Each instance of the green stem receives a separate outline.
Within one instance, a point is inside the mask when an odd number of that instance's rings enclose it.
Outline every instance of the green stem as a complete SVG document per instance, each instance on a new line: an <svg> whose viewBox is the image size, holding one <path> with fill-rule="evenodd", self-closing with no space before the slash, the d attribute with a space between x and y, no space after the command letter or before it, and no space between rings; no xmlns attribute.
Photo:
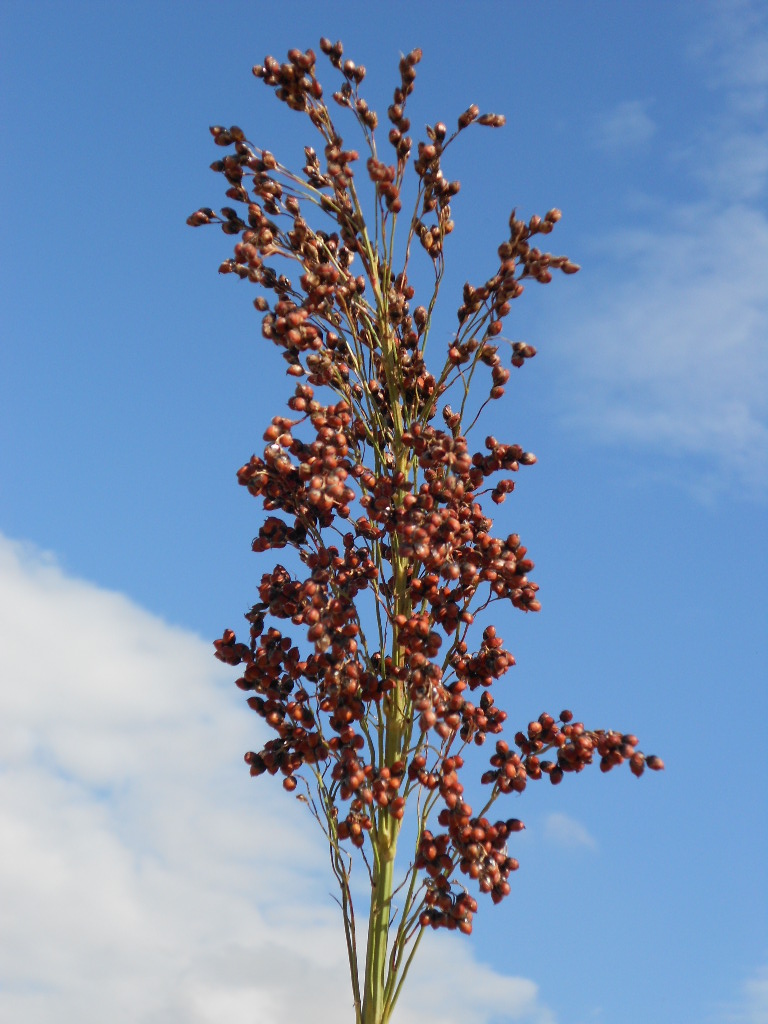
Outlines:
<svg viewBox="0 0 768 1024"><path fill-rule="evenodd" d="M384 1021L388 1020L400 995L405 980L417 950L425 929L421 928L414 941L407 960L403 968L393 993L389 995L386 1003L384 1009L385 1016Z"/></svg>
<svg viewBox="0 0 768 1024"><path fill-rule="evenodd" d="M363 1024L385 1024L389 1017L384 1015L385 974L386 970L388 937L391 915L394 869L399 823L384 812L374 849L374 872L371 896L362 1019Z"/></svg>

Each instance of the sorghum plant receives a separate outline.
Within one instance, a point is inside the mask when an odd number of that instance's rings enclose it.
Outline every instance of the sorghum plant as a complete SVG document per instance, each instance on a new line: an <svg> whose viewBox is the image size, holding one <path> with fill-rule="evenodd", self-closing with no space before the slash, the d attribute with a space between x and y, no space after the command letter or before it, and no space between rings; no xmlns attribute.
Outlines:
<svg viewBox="0 0 768 1024"><path fill-rule="evenodd" d="M262 316L262 335L280 348L295 386L285 415L274 415L264 434L265 447L238 471L238 482L262 502L267 514L252 545L257 553L296 548L298 575L278 564L263 574L245 643L229 629L214 643L217 658L243 670L237 686L252 693L247 702L276 734L261 750L244 755L252 776L282 774L284 788L305 801L324 830L340 894L357 1024L384 1024L390 1019L417 946L428 927L471 932L477 891L497 903L510 893L514 836L524 825L516 818L488 818L498 799L546 776L553 785L597 760L604 772L626 761L634 775L663 767L660 759L642 755L632 734L586 728L568 711L541 715L506 741L498 737L507 717L491 691L515 662L494 625L475 626L479 614L506 601L526 613L541 608L527 550L516 533L495 537L485 504L505 501L519 469L537 461L523 447L487 436L481 450L472 450L469 437L485 404L502 399L513 368L522 367L536 352L523 342L501 348L503 322L528 281L547 284L555 271L573 275L578 265L538 248L561 217L557 209L524 221L513 212L494 272L484 282L465 284L455 329L429 368L426 357L459 183L443 175L443 158L449 146L472 126L501 127L504 117L469 106L452 131L439 121L414 148L406 109L422 51L404 56L385 129L359 92L366 70L343 58L342 44L323 39L320 48L340 77L333 118L317 76L315 52L292 49L283 64L270 56L252 71L290 109L308 117L322 144L304 149L305 163L299 174L249 141L240 127L212 127L214 142L229 152L211 166L226 177L232 207L199 209L187 221L192 226L215 223L238 241L220 269L261 287L253 303ZM488 789L484 806L476 811L466 801L460 776L470 747L483 745L494 737L482 784ZM354 862L368 876L370 892L364 951L350 881ZM418 251L434 273L422 304L416 304L408 274ZM356 121L367 159L345 144L334 116ZM404 823L409 846L403 880L395 879L397 845Z"/></svg>

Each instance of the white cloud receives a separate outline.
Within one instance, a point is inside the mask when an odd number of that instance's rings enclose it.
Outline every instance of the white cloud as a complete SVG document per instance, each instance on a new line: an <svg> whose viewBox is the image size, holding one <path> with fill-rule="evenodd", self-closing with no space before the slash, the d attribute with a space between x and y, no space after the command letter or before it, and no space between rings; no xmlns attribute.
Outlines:
<svg viewBox="0 0 768 1024"><path fill-rule="evenodd" d="M259 720L246 709L231 672L213 661L209 644L146 613L124 597L65 575L51 558L0 537L0 835L0 1018L32 1024L103 1024L214 1024L233 1018L248 1024L272 1024L289 1018L327 1024L351 1013L345 949L323 839L301 805L287 797L275 779L250 780L240 754L260 744ZM498 974L475 960L470 941L430 934L425 939L398 1014L403 1024L482 1024L496 1013L526 1024L555 1024L531 981ZM432 982L446 966L465 983L449 990Z"/></svg>
<svg viewBox="0 0 768 1024"><path fill-rule="evenodd" d="M499 1015L506 1021L528 1024L557 1024L554 1014L540 1003L537 985L524 978L503 976L476 962L471 964L471 971L467 971L466 948L445 933L427 936L429 947L419 949L417 956L422 958L418 972L408 978L406 995L394 1014L397 1024L482 1024L490 1018ZM440 993L434 979L440 979L447 991ZM444 985L447 979L460 979L460 984Z"/></svg>
<svg viewBox="0 0 768 1024"><path fill-rule="evenodd" d="M647 103L638 100L620 102L611 112L604 116L596 127L594 135L596 143L601 149L611 152L621 153L647 144L656 132L656 124L647 112Z"/></svg>
<svg viewBox="0 0 768 1024"><path fill-rule="evenodd" d="M593 850L597 850L597 843L595 839L581 823L563 813L551 813L546 817L544 827L544 834L547 839L563 846L572 847L580 846Z"/></svg>

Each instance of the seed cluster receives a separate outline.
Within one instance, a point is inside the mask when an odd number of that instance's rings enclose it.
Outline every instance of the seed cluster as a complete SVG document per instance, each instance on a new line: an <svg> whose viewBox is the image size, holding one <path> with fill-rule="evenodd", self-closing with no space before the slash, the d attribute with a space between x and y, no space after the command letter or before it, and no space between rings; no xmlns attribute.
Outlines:
<svg viewBox="0 0 768 1024"><path fill-rule="evenodd" d="M465 933L471 933L473 915L477 908L476 901L464 891L452 888L451 877L457 865L462 873L476 882L481 893L490 893L493 903L499 903L510 891L508 876L519 867L518 859L508 856L507 841L510 835L523 829L523 823L516 818L490 823L486 817L472 817L472 809L467 803L458 803L454 808L441 811L437 822L449 830L436 836L426 829L422 835L416 860L417 867L424 870L429 877L426 908L420 919L422 926L456 928Z"/></svg>
<svg viewBox="0 0 768 1024"><path fill-rule="evenodd" d="M454 333L430 370L425 353L453 222L451 204L461 185L443 174L444 155L455 138L473 125L500 127L505 119L470 105L451 134L442 121L426 127L426 138L413 145L406 108L422 52L416 49L400 60L400 79L387 112L392 163L382 158L375 144L379 118L358 93L366 69L343 57L343 45L322 39L319 48L342 78L332 100L354 118L370 153L357 192L359 152L346 147L326 105L313 51L290 50L284 63L270 56L252 70L290 109L307 115L322 144L304 149L304 165L298 175L249 141L239 126L211 128L215 144L232 150L211 166L225 178L233 207L198 209L187 221L192 226L215 223L238 241L219 270L257 285L262 336L279 348L295 383L286 415L275 415L262 436L266 446L237 471L238 482L262 503L266 514L251 547L260 555L293 547L305 569L298 573L278 564L261 576L257 601L246 615L251 630L245 643L229 629L214 644L217 658L242 670L236 685L252 694L247 702L275 734L260 751L244 755L252 775L280 775L288 792L309 775L322 795L331 841L362 849L394 835L412 794L419 794L420 826L413 867L425 877L415 917L419 925L469 931L477 903L455 879L457 870L497 903L510 892L508 877L519 866L507 843L524 825L516 818L491 823L484 813L500 794L524 791L527 781L579 772L597 756L604 772L626 761L634 774L663 767L659 758L643 756L631 734L588 730L564 711L558 721L546 713L515 736L515 750L499 738L482 782L491 787L490 800L478 815L464 799L462 751L500 733L507 717L489 692L516 662L493 626L485 627L477 650L471 651L477 613L500 600L526 612L540 609L532 562L518 534L494 537L483 499L499 505L513 492L518 469L537 461L525 448L488 436L481 451L471 451L465 408L476 369L490 374L484 402L502 398L512 372L537 354L532 346L515 341L506 366L501 345L504 320L529 280L546 285L556 269L567 275L579 270L568 258L543 251L532 243L552 231L562 214L556 209L524 221L513 211L495 272L480 285L465 284ZM407 269L412 245L423 250L435 273L434 292L416 307ZM415 190L402 266L392 266L394 234L407 189ZM297 641L273 624L287 620L301 633ZM433 807L441 833L426 828ZM459 412L447 403L458 392ZM325 405L315 389L332 396Z"/></svg>

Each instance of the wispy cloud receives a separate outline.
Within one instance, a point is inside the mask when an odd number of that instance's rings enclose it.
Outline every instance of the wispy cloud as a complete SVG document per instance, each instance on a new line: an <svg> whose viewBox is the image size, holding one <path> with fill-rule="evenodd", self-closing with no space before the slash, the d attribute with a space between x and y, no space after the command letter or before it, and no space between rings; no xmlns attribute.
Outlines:
<svg viewBox="0 0 768 1024"><path fill-rule="evenodd" d="M544 835L549 840L566 847L581 847L597 850L597 842L585 827L578 821L563 813L552 813L547 816L544 826Z"/></svg>
<svg viewBox="0 0 768 1024"><path fill-rule="evenodd" d="M706 151L705 161L693 150L688 150L697 173L720 197L736 201L756 200L765 196L768 185L768 8L755 0L718 0L707 6L708 17L704 19L690 47L691 56L698 62L707 85L720 102L711 124L703 126L701 142Z"/></svg>
<svg viewBox="0 0 768 1024"><path fill-rule="evenodd" d="M740 992L737 1001L725 1008L719 1018L725 1024L768 1024L768 966L763 966L758 969L742 983Z"/></svg>
<svg viewBox="0 0 768 1024"><path fill-rule="evenodd" d="M260 721L246 709L229 673L211 659L209 644L146 613L123 596L66 576L53 559L0 537L0 867L0 1018L30 1024L103 1024L215 1024L230 1019L257 1024L293 1019L329 1024L350 1013L346 958L321 835L298 802L291 801L273 779L250 780L241 761L241 752L260 743ZM556 1024L530 980L503 975L476 961L470 944L452 936L427 936L399 1017L403 1024L481 1024L498 1015L527 1024ZM464 981L459 987L434 986L434 975L446 971Z"/></svg>
<svg viewBox="0 0 768 1024"><path fill-rule="evenodd" d="M768 482L768 268L768 219L742 206L716 211L704 205L672 213L663 230L629 233L613 238L618 260L628 273L625 279L606 282L599 307L584 312L568 335L580 386L567 394L572 418L606 440L641 445L650 464L690 454L702 458L704 473L718 474L727 482L735 478L758 491Z"/></svg>
<svg viewBox="0 0 768 1024"><path fill-rule="evenodd" d="M602 118L594 129L594 138L597 146L607 152L621 153L647 144L656 133L656 124L649 114L646 102L638 100L622 101Z"/></svg>
<svg viewBox="0 0 768 1024"><path fill-rule="evenodd" d="M690 55L704 66L713 89L725 90L731 107L747 114L760 114L766 111L768 100L768 10L760 0L710 0L703 8L706 16L699 21L699 28L691 40L689 49Z"/></svg>
<svg viewBox="0 0 768 1024"><path fill-rule="evenodd" d="M570 373L563 385L563 403L569 419L603 442L631 443L641 448L650 464L673 463L676 457L698 457L697 471L705 489L734 484L762 495L768 482L768 217L759 199L768 186L768 80L761 54L768 51L768 21L753 2L735 0L711 7L706 32L700 31L695 49L704 85L718 89L719 114L701 113L694 140L674 154L675 164L705 185L705 192L695 203L680 201L672 205L660 195L647 195L643 230L617 232L602 240L603 266L588 285L585 271L583 305L569 303L568 348L564 354ZM719 37L721 22L735 5L747 19L749 31L734 29ZM717 62L707 55L716 46Z"/></svg>

